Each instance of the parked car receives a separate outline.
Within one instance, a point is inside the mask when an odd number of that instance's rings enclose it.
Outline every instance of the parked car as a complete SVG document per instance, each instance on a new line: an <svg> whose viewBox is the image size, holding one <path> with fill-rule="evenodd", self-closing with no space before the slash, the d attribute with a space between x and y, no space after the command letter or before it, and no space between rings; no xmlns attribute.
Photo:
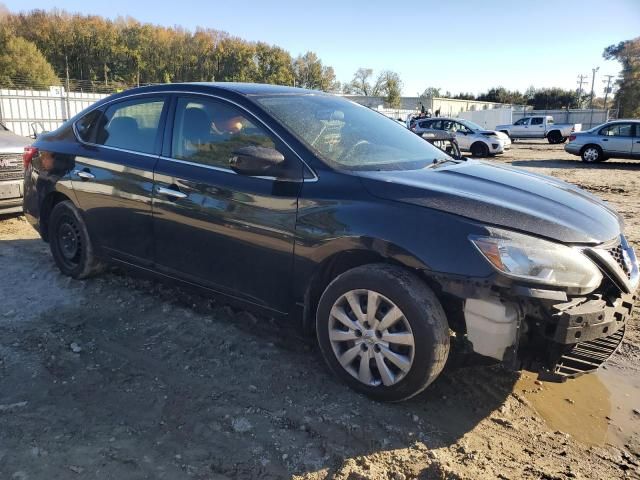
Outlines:
<svg viewBox="0 0 640 480"><path fill-rule="evenodd" d="M640 120L616 120L598 126L587 131L573 134L569 137L569 142L565 147L566 152L580 156L585 163L594 163L604 161L610 158L640 159Z"/></svg>
<svg viewBox="0 0 640 480"><path fill-rule="evenodd" d="M14 213L22 211L23 181L23 165L22 158L24 150L30 140L13 133L4 125L0 122L0 214Z"/></svg>
<svg viewBox="0 0 640 480"><path fill-rule="evenodd" d="M432 131L426 132L420 135L421 137L439 149L443 151L453 158L459 160L466 160L462 155L456 138L455 133L442 130L434 130Z"/></svg>
<svg viewBox="0 0 640 480"><path fill-rule="evenodd" d="M475 157L485 157L502 153L511 147L511 141L507 135L496 131L488 130L468 120L448 118L431 118L417 121L414 129L415 133L420 134L442 130L454 133L457 141L461 150L470 152Z"/></svg>
<svg viewBox="0 0 640 480"><path fill-rule="evenodd" d="M546 138L550 144L556 144L565 142L572 133L580 131L583 125L579 124L556 124L552 116L532 116L520 119L513 124L496 126L496 130L508 135L511 139L532 138Z"/></svg>
<svg viewBox="0 0 640 480"><path fill-rule="evenodd" d="M597 369L621 343L626 322L631 313L639 277L636 256L623 234L623 222L611 207L584 191L560 181L502 165L455 160L390 119L340 97L289 87L232 83L210 84L164 84L138 88L103 99L50 133L40 136L25 156L25 211L28 219L48 244L59 270L74 279L98 273L107 261L170 279L265 313L299 319L305 331L315 332L324 359L335 374L354 389L380 400L400 401L421 392L441 373L450 351L450 330L461 347L516 369L529 368L559 380Z"/></svg>

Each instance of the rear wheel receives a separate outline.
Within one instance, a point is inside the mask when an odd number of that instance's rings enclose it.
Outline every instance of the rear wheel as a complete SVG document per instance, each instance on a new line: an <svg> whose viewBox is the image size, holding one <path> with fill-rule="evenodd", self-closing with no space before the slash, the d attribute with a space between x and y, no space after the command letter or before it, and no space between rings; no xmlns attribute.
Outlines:
<svg viewBox="0 0 640 480"><path fill-rule="evenodd" d="M595 145L588 145L582 150L581 157L582 161L586 163L595 163L600 162L604 160L603 154L601 148Z"/></svg>
<svg viewBox="0 0 640 480"><path fill-rule="evenodd" d="M489 149L487 145L481 142L476 142L471 146L470 150L472 154L472 156L477 157L487 157L489 154Z"/></svg>
<svg viewBox="0 0 640 480"><path fill-rule="evenodd" d="M419 393L435 380L444 367L449 351L449 331L445 314L436 296L420 278L400 267L382 264L375 264L355 268L337 277L327 288L320 299L316 319L317 336L323 357L333 372L352 388L373 398L384 401L401 401Z"/></svg>
<svg viewBox="0 0 640 480"><path fill-rule="evenodd" d="M561 143L563 138L560 132L558 131L553 131L548 134L547 138L549 143L552 144L556 144Z"/></svg>
<svg viewBox="0 0 640 480"><path fill-rule="evenodd" d="M51 250L55 263L63 274L79 279L86 278L99 272L103 265L94 257L93 248L86 227L78 211L71 201L66 200L56 204L51 213L49 221L49 229L48 236Z"/></svg>

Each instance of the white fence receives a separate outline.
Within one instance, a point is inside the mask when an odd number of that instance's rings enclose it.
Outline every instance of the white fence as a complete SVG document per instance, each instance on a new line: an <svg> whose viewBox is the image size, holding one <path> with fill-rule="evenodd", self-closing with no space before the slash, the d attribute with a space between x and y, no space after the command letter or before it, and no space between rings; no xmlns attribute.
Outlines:
<svg viewBox="0 0 640 480"><path fill-rule="evenodd" d="M52 131L65 121L97 101L107 96L107 94L70 92L67 94L63 89L55 87L48 91L30 90L20 90L0 89L0 121L16 134L24 136L30 136L34 133L32 125L39 123L45 131Z"/></svg>

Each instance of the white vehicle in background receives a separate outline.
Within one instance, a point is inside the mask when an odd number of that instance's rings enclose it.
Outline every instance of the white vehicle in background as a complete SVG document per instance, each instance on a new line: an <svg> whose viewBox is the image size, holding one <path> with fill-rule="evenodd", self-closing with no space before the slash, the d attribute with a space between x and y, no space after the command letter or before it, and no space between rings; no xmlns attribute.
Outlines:
<svg viewBox="0 0 640 480"><path fill-rule="evenodd" d="M511 139L534 138L546 138L550 144L564 143L571 134L580 131L583 125L579 124L561 124L555 123L552 116L532 116L520 119L513 124L496 126L496 130L508 135Z"/></svg>
<svg viewBox="0 0 640 480"><path fill-rule="evenodd" d="M455 138L461 151L471 152L472 156L477 157L486 157L492 155L504 153L511 145L511 141L509 137L503 133L492 130L487 130L480 126L470 121L456 118L428 118L417 120L412 131L420 135L431 132L435 132L443 130L455 134Z"/></svg>

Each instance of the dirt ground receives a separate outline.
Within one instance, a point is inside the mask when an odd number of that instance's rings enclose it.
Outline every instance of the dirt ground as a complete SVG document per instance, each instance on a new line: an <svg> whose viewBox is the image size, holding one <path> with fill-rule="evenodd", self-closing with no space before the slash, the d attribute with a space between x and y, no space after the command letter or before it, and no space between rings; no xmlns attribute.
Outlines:
<svg viewBox="0 0 640 480"><path fill-rule="evenodd" d="M537 382L532 374L514 374L497 367L450 368L421 396L403 404L378 404L354 393L330 376L314 343L301 337L297 327L239 311L179 289L117 271L86 281L75 281L58 274L47 248L21 216L0 217L0 479L263 479L284 478L317 479L493 479L640 478L640 329L636 310L623 347L604 370L561 385ZM539 142L520 142L497 160L573 182L610 202L625 216L629 240L640 250L640 163L611 161L587 167L558 147Z"/></svg>

